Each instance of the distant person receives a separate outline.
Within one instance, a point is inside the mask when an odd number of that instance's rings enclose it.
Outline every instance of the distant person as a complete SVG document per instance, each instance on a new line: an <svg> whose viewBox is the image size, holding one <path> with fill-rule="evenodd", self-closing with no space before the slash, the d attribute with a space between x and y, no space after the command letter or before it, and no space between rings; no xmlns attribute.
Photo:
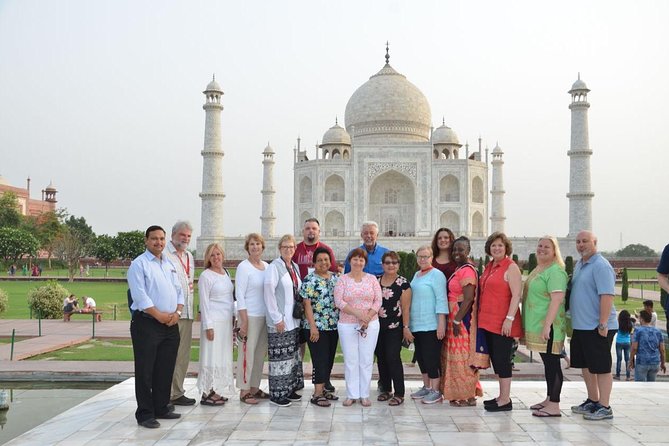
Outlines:
<svg viewBox="0 0 669 446"><path fill-rule="evenodd" d="M33 266L31 272L31 276L36 277L40 275L40 271L38 265L36 264L34 265Z"/></svg>
<svg viewBox="0 0 669 446"><path fill-rule="evenodd" d="M618 316L618 322L619 328L616 337L616 374L613 379L620 380L621 368L623 357L625 361L626 380L630 382L630 360L631 340L631 336L634 329L630 314L627 310L622 310Z"/></svg>
<svg viewBox="0 0 669 446"><path fill-rule="evenodd" d="M17 269L16 265L14 264L13 263L10 267L9 271L9 275L11 276L15 276Z"/></svg>
<svg viewBox="0 0 669 446"><path fill-rule="evenodd" d="M192 326L195 318L194 309L194 290L195 262L193 256L187 249L191 240L193 229L191 224L186 221L177 221L172 228L171 239L167 242L164 253L171 262L175 265L177 274L184 298L184 305L178 322L180 341L172 383L170 400L173 405L189 406L195 404L195 399L185 396L184 382L190 361L192 338Z"/></svg>
<svg viewBox="0 0 669 446"><path fill-rule="evenodd" d="M22 269L22 274L23 276L27 276L28 274L28 268L26 264L23 264Z"/></svg>
<svg viewBox="0 0 669 446"><path fill-rule="evenodd" d="M378 244L377 245L378 232L379 232L377 223L373 221L367 221L362 224L361 231L361 237L364 243L359 246L367 252L366 260L364 268L364 272L378 277L383 274L383 269L381 260L384 253L390 250L389 249ZM349 260L351 252L348 254L344 269L344 273L347 273L351 271L351 266Z"/></svg>
<svg viewBox="0 0 669 446"><path fill-rule="evenodd" d="M651 320L649 325L655 328L657 328L657 313L653 310L654 304L652 300L644 300L643 303L644 310L648 311L651 315ZM637 312L636 314L639 326L641 321L640 320L639 315Z"/></svg>
<svg viewBox="0 0 669 446"><path fill-rule="evenodd" d="M154 225L146 229L145 236L146 251L133 260L127 274L127 278L132 297L131 308L134 312L130 326L134 357L135 393L138 406L135 415L138 425L147 428L157 428L161 425L156 419L180 419L180 414L170 411L168 405L170 401L170 390L179 344L179 336L178 323L184 304L183 292L176 273L176 267L163 253L166 241L166 233L162 227Z"/></svg>
<svg viewBox="0 0 669 446"><path fill-rule="evenodd" d="M640 311L641 326L634 331L631 353L631 366L635 371L635 382L656 381L656 376L660 369L666 374L665 357L665 347L662 334L660 330L650 325L651 319L651 314L646 310Z"/></svg>
<svg viewBox="0 0 669 446"><path fill-rule="evenodd" d="M75 294L71 294L65 298L63 302L63 317L66 322L71 320L71 314L74 313L79 312L78 303Z"/></svg>
<svg viewBox="0 0 669 446"><path fill-rule="evenodd" d="M571 407L573 413L583 414L585 420L603 420L613 418L613 412L610 406L610 399L613 378L612 367L611 346L618 327L617 314L613 301L615 294L615 274L611 265L597 250L597 238L591 231L580 231L576 238L576 248L581 257L574 269L570 299L570 308L573 330L570 346L571 362L573 367L582 369L583 377L587 390L587 399L579 405Z"/></svg>
<svg viewBox="0 0 669 446"><path fill-rule="evenodd" d="M84 313L96 313L96 303L94 299L90 297L84 296L82 298L82 303L83 307L81 308L81 312ZM101 320L101 314L97 312L96 317L96 319L99 323Z"/></svg>
<svg viewBox="0 0 669 446"><path fill-rule="evenodd" d="M657 279L661 289L661 304L664 309L666 318L666 329L669 334L669 244L665 246L665 247L662 253L660 261L657 268Z"/></svg>

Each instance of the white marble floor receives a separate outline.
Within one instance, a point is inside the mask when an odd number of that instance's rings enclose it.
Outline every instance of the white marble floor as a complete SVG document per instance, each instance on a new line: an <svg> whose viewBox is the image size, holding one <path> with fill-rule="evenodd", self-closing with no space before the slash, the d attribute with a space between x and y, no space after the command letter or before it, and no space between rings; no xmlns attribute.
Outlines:
<svg viewBox="0 0 669 446"><path fill-rule="evenodd" d="M560 445L617 446L669 444L669 387L669 383L615 382L611 404L615 415L614 420L588 421L570 411L570 406L585 399L583 382L566 382L562 391L562 418L534 418L527 407L543 399L546 384L536 381L515 382L512 387L513 412L485 413L481 402L474 408L454 408L447 404L425 405L407 399L404 405L396 407L374 401L371 408L362 408L359 403L351 407L342 407L341 401L329 408L319 408L309 404L310 384L304 392L304 400L287 408L278 408L264 401L255 406L243 404L235 397L222 407L176 407L182 417L178 420L161 420L161 429L138 428L134 418L135 405L133 383L130 379L107 390L7 443L12 446L25 445L166 445L180 446L207 445L429 445ZM496 391L496 383L488 381L482 383L489 399ZM187 379L188 396L197 397L194 379ZM418 381L407 382L407 392L419 387ZM334 381L339 393L343 393L344 381Z"/></svg>

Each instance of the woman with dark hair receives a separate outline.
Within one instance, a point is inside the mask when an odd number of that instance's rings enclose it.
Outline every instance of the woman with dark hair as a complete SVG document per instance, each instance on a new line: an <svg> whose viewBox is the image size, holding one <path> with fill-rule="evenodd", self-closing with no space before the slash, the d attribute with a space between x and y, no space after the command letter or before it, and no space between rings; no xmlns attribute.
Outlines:
<svg viewBox="0 0 669 446"><path fill-rule="evenodd" d="M313 366L312 380L315 390L310 402L318 407L327 407L331 405L330 401L339 399L332 393L325 391L324 386L329 380L334 361L338 340L337 324L339 319L339 312L334 303L334 289L338 277L330 271L332 259L329 250L324 247L317 247L314 251L312 260L315 270L306 275L300 289L300 295L303 299L306 317L302 321L303 338L307 339Z"/></svg>
<svg viewBox="0 0 669 446"><path fill-rule="evenodd" d="M530 407L533 416L540 417L557 417L561 416L559 404L563 380L563 375L560 362L560 354L564 346L566 335L566 323L564 298L568 280L558 243L556 238L552 236L545 236L539 239L536 250L537 266L529 275L525 283L523 293L523 309L522 316L526 347L530 350L540 353L544 365L547 390L547 396L543 401Z"/></svg>
<svg viewBox="0 0 669 446"><path fill-rule="evenodd" d="M634 327L632 322L630 313L626 310L622 310L618 316L619 329L616 335L616 373L614 377L616 380L620 380L620 376L622 360L624 354L626 377L627 382L631 380L630 357L631 341L631 337Z"/></svg>
<svg viewBox="0 0 669 446"><path fill-rule="evenodd" d="M493 258L486 266L479 283L479 300L478 327L484 331L489 354L493 368L498 377L499 389L499 397L484 401L484 406L487 411L495 412L512 410L510 391L513 364L512 355L514 339L522 336L522 330L519 306L522 295L522 277L519 267L511 260L512 246L510 240L502 232L494 232L487 240L485 244L485 253Z"/></svg>
<svg viewBox="0 0 669 446"><path fill-rule="evenodd" d="M478 357L475 346L477 326L475 307L476 302L476 289L478 285L478 273L469 259L470 249L470 240L466 237L460 237L453 242L452 256L457 268L448 281L448 300L449 310L446 336L447 342L447 363L442 380L441 387L444 398L450 401L452 407L476 406L476 396L482 396L482 391L479 384Z"/></svg>
<svg viewBox="0 0 669 446"><path fill-rule="evenodd" d="M377 342L379 330L378 312L381 306L381 288L376 277L363 271L367 261L367 253L365 249L359 247L352 250L349 254L347 262L350 266L350 272L340 277L335 287L335 303L340 312L338 330L344 358L347 398L344 402L343 406L351 406L359 398L361 405L367 407L372 406L369 398L374 352Z"/></svg>
<svg viewBox="0 0 669 446"><path fill-rule="evenodd" d="M449 228L442 227L436 231L432 240L431 245L433 255L432 262L432 266L443 273L447 280L455 271L457 267L451 258L452 244L455 239L453 232Z"/></svg>
<svg viewBox="0 0 669 446"><path fill-rule="evenodd" d="M400 354L403 339L410 343L414 340L409 327L409 311L411 303L411 288L407 279L398 274L400 259L396 252L388 251L382 255L382 265L384 273L379 279L382 292L382 305L379 312L380 331L376 349L378 361L379 380L383 389L388 389L378 396L378 401L388 401L390 406L398 406L404 402L405 388L404 381L403 366Z"/></svg>

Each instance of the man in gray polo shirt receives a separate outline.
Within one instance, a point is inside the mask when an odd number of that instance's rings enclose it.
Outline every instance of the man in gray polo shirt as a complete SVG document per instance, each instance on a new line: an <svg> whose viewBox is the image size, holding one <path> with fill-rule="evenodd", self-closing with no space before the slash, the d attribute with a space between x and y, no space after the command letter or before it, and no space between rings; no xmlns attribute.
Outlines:
<svg viewBox="0 0 669 446"><path fill-rule="evenodd" d="M580 231L576 239L576 248L582 258L576 264L571 282L570 309L574 331L571 341L571 367L581 368L589 397L581 404L571 408L574 413L582 414L586 420L600 420L613 418L613 412L609 404L612 385L612 372L611 344L618 328L616 313L613 303L615 292L615 273L609 262L597 251L597 238L591 231Z"/></svg>

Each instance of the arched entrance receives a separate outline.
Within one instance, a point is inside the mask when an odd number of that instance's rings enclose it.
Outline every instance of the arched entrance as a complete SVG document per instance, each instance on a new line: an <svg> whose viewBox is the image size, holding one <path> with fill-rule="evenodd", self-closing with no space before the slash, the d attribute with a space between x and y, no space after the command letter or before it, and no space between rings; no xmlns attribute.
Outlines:
<svg viewBox="0 0 669 446"><path fill-rule="evenodd" d="M406 176L394 170L390 170L378 176L371 184L369 196L369 218L378 222L380 226L380 234L386 236L415 236L415 215L416 211L415 198L415 187L411 180Z"/></svg>

